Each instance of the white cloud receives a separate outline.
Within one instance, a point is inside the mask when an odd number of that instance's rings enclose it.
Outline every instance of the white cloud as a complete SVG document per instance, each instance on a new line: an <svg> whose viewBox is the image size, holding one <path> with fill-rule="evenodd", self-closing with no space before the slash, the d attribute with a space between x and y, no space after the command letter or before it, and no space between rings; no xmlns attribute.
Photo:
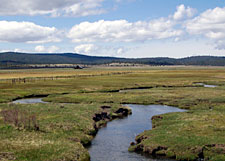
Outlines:
<svg viewBox="0 0 225 161"><path fill-rule="evenodd" d="M29 51L23 49L17 48L16 48L12 51L16 52L20 52L25 53Z"/></svg>
<svg viewBox="0 0 225 161"><path fill-rule="evenodd" d="M52 45L54 46L46 47L42 45L39 45L35 47L35 51L38 52L44 53L42 52L52 53L57 52L60 48L56 46Z"/></svg>
<svg viewBox="0 0 225 161"><path fill-rule="evenodd" d="M72 28L68 34L68 36L73 42L80 43L87 43L99 41L102 42L139 42L151 40L156 39L156 40L163 39L173 38L177 40L183 35L183 29L176 26L181 24L185 20L193 17L196 12L196 10L192 8L183 6L185 5L181 5L177 7L177 11L172 15L165 18L160 18L149 21L145 21L129 22L126 20L119 20L109 21L101 20L94 22L83 22L72 27Z"/></svg>
<svg viewBox="0 0 225 161"><path fill-rule="evenodd" d="M98 49L98 47L93 44L83 44L79 45L74 48L74 52L84 54L90 54L96 52Z"/></svg>
<svg viewBox="0 0 225 161"><path fill-rule="evenodd" d="M101 6L100 2L104 0L96 0L98 1L92 0L86 0L86 2L84 1L80 1L82 2L74 4L71 6L67 7L63 9L64 13L64 15L69 16L73 16L77 17L80 16L97 15L104 13L105 11L104 9L100 8Z"/></svg>
<svg viewBox="0 0 225 161"><path fill-rule="evenodd" d="M75 17L83 16L100 14L104 11L101 6L101 5L104 0L48 0L50 1L42 0L22 0L18 1L12 0L0 0L0 4L4 4L5 5L0 5L0 15L4 15L2 16L9 15L41 15L62 16L77 16Z"/></svg>
<svg viewBox="0 0 225 161"><path fill-rule="evenodd" d="M56 37L58 32L56 28L52 27L46 27L40 26L30 22L26 22L6 21L0 21L0 42L6 42L25 43L37 43L52 42L56 42L60 41L60 39Z"/></svg>
<svg viewBox="0 0 225 161"><path fill-rule="evenodd" d="M189 34L194 35L202 35L212 40L214 40L217 49L225 49L224 47L225 47L224 43L225 41L225 8L220 8L218 7L214 9L210 9L204 12L198 16L189 21L184 25Z"/></svg>
<svg viewBox="0 0 225 161"><path fill-rule="evenodd" d="M153 20L149 22L143 21L133 22L129 22L125 20L121 20L109 21L100 20L96 22L90 23L92 22L83 22L73 27L68 34L68 37L72 39L73 42L93 42L97 41L106 42L126 42L145 41L155 39L164 39L169 38L178 37L182 35L182 31L181 30L173 29L174 23L174 22L169 19L165 18L161 18L159 19Z"/></svg>
<svg viewBox="0 0 225 161"><path fill-rule="evenodd" d="M74 52L80 54L92 55L97 56L117 56L121 57L123 54L129 50L133 49L131 48L129 48L121 46L109 46L90 44L81 44L79 45L74 48Z"/></svg>
<svg viewBox="0 0 225 161"><path fill-rule="evenodd" d="M25 53L29 53L29 51L27 50L22 49L18 48L13 48L15 49L0 49L1 54L3 52L18 52Z"/></svg>
<svg viewBox="0 0 225 161"><path fill-rule="evenodd" d="M41 45L39 45L35 47L35 51L38 52L44 52L45 51L45 47Z"/></svg>
<svg viewBox="0 0 225 161"><path fill-rule="evenodd" d="M183 5L177 6L177 11L174 13L173 18L175 20L179 20L177 21L181 20L185 20L184 19L193 17L196 13L197 12L196 9L190 8L191 7L186 7L182 4Z"/></svg>
<svg viewBox="0 0 225 161"><path fill-rule="evenodd" d="M123 57L125 53L128 53L128 51L136 50L138 48L135 46L124 46L118 45L120 46L107 44L100 45L98 44L80 44L74 48L74 52L80 54L82 54L94 56L104 56L119 57Z"/></svg>

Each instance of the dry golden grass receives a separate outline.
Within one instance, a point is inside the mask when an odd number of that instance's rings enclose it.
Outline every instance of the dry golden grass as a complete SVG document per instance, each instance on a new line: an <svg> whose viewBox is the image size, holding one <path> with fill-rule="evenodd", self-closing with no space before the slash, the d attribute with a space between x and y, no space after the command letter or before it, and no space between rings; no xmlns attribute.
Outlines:
<svg viewBox="0 0 225 161"><path fill-rule="evenodd" d="M56 77L66 77L73 76L98 75L117 74L126 72L139 73L152 73L152 74L171 71L175 71L180 73L199 73L199 71L203 71L202 72L207 74L212 73L217 74L213 77L220 78L225 78L225 74L221 73L221 71L225 70L225 67L197 67L191 66L187 67L183 66L171 66L155 67L148 66L146 67L129 67L131 68L125 67L98 67L88 68L80 70L76 70L71 68L56 68L50 69L52 68L42 69L26 69L4 70L0 70L0 80L11 79L35 78Z"/></svg>
<svg viewBox="0 0 225 161"><path fill-rule="evenodd" d="M85 69L81 70L69 69L30 69L12 70L0 70L0 80L18 79L31 78L45 78L56 77L60 78L61 77L63 78L81 76L89 76L102 75L121 74L129 72L127 71L120 70L116 69L112 70L107 69L103 70L99 70L94 68L92 69Z"/></svg>

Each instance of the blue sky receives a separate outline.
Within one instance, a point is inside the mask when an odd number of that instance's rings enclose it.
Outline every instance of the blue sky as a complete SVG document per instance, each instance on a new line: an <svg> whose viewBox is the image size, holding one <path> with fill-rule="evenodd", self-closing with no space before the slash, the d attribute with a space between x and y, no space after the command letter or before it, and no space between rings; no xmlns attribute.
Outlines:
<svg viewBox="0 0 225 161"><path fill-rule="evenodd" d="M0 52L9 51L36 53L58 53L71 52L89 55L127 57L176 57L174 58L201 55L225 56L225 1L221 0L53 0L49 1L43 0L15 0L0 0L1 5L0 8Z"/></svg>

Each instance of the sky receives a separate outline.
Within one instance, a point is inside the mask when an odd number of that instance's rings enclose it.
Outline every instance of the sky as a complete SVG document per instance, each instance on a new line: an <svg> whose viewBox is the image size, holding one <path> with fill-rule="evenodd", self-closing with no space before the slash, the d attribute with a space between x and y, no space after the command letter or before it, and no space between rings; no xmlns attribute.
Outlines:
<svg viewBox="0 0 225 161"><path fill-rule="evenodd" d="M94 56L109 56L133 58L154 57L168 57L179 58L191 56L205 55L218 56L225 56L225 0L48 0L0 0L0 52L12 51L16 52L37 53L76 53Z"/></svg>

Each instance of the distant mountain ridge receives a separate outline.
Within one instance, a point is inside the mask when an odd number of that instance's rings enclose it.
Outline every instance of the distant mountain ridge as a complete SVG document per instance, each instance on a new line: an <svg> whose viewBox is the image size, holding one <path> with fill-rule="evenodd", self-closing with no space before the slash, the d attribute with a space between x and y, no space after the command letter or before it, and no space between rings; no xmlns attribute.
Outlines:
<svg viewBox="0 0 225 161"><path fill-rule="evenodd" d="M0 53L0 66L20 65L33 64L78 64L97 65L113 63L133 63L137 64L156 65L199 65L204 66L202 65L217 66L225 66L225 57L209 56L196 56L176 59L174 58L163 57L151 58L126 58L108 57L90 56L73 53L51 54L31 54L27 53L7 52L2 52L4 53Z"/></svg>

